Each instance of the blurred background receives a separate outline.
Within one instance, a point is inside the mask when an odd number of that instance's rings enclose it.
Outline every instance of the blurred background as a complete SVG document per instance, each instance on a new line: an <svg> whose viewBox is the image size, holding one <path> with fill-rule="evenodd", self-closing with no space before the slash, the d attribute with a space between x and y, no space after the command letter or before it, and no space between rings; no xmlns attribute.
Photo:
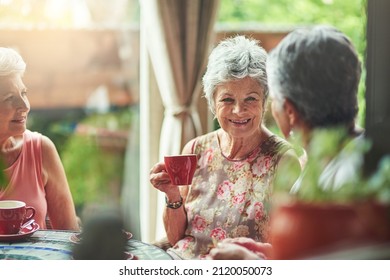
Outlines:
<svg viewBox="0 0 390 280"><path fill-rule="evenodd" d="M139 145L138 129L140 105L139 75L140 57L140 3L136 0L0 0L0 45L17 49L28 63L24 81L28 89L32 109L28 122L29 129L38 131L50 137L55 143L63 161L79 215L87 203L120 202L126 173L137 174L140 154L128 152L129 147L136 150ZM223 38L239 33L258 38L267 51L271 49L290 31L299 26L321 23L334 25L349 36L357 47L363 62L366 43L366 0L301 0L297 1L283 0L221 0L215 27L215 44ZM360 108L358 123L364 127L365 106L364 93L365 68L358 96ZM202 121L203 132L214 129L216 125L208 114L204 114ZM267 115L267 124L278 134L271 117ZM199 102L207 112L206 102ZM128 162L132 162L132 169L127 168ZM157 133L154 139L160 139Z"/></svg>

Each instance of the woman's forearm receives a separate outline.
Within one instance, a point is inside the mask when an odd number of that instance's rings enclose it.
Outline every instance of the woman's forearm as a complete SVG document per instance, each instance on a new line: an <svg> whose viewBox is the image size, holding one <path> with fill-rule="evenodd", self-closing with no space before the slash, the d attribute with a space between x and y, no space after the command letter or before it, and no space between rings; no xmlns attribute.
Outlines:
<svg viewBox="0 0 390 280"><path fill-rule="evenodd" d="M169 243L173 245L178 241L184 237L187 224L187 220L186 213L184 209L184 204L183 201L181 205L177 208L166 207L163 214L163 220ZM178 206L177 202L179 202L183 199L180 198L176 200L171 199L167 198L167 203L173 204L174 207Z"/></svg>

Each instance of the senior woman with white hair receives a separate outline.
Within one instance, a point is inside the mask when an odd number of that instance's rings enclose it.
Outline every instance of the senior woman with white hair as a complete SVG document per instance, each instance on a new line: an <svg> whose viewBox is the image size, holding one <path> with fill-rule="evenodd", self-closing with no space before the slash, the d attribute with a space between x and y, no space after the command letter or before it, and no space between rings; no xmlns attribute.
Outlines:
<svg viewBox="0 0 390 280"><path fill-rule="evenodd" d="M274 182L279 164L290 162L292 168L301 169L294 150L286 141L270 132L264 125L263 121L268 93L266 66L267 52L254 40L240 35L220 42L210 55L206 72L203 78L204 93L211 111L215 116L221 128L191 140L184 147L182 154L197 154L198 164L191 186L173 186L170 180L163 162L157 164L151 169L150 181L154 187L165 193L167 202L163 218L168 240L173 247L167 250L175 259L203 259L216 244L225 238L250 237L257 241L265 241L268 237L269 213Z"/></svg>
<svg viewBox="0 0 390 280"><path fill-rule="evenodd" d="M78 230L79 226L71 194L62 163L53 142L47 137L37 132L26 129L27 120L30 109L30 104L28 99L27 90L22 78L26 68L26 64L20 54L10 48L0 47L0 159L5 169L0 171L6 175L7 183L0 186L0 200L20 200L35 208L36 212L34 218L41 229L47 229L46 217L50 219L51 227L55 229Z"/></svg>

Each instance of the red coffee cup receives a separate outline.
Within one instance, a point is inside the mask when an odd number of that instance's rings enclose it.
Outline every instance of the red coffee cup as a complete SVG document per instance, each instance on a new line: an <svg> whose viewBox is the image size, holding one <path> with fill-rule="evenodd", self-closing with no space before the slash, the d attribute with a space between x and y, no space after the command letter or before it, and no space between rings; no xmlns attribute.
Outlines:
<svg viewBox="0 0 390 280"><path fill-rule="evenodd" d="M166 169L170 177L172 184L177 185L190 185L197 166L197 155L193 154L185 154L183 155L176 155L164 156L164 160L166 167Z"/></svg>
<svg viewBox="0 0 390 280"><path fill-rule="evenodd" d="M30 206L26 206L26 202L15 200L0 200L0 235L6 235L17 234L20 230L23 224L33 219L35 215L35 208Z"/></svg>

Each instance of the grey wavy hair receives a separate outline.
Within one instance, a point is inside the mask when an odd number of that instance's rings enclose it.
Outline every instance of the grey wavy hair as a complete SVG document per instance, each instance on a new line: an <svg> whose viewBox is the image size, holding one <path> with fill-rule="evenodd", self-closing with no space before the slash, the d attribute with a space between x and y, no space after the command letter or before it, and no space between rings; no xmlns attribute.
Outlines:
<svg viewBox="0 0 390 280"><path fill-rule="evenodd" d="M215 114L215 106L214 95L216 87L220 84L236 79L241 79L248 76L258 81L261 87L263 88L264 96L263 105L268 97L268 86L266 70L266 63L267 55L266 51L262 48L257 40L240 35L234 37L228 38L220 42L212 51L209 57L207 68L202 80L203 84L204 96L207 100L210 109L213 114Z"/></svg>
<svg viewBox="0 0 390 280"><path fill-rule="evenodd" d="M361 65L356 51L350 39L344 34L333 27L320 25L315 27L298 29L289 34L269 53L267 67L270 95L277 100L287 99L294 104L304 121L311 127L325 127L350 124L355 121L358 110L357 92L361 73Z"/></svg>
<svg viewBox="0 0 390 280"><path fill-rule="evenodd" d="M0 48L0 76L8 76L14 74L18 74L23 75L25 71L26 67L26 64L20 54L15 50L11 48L1 47Z"/></svg>

